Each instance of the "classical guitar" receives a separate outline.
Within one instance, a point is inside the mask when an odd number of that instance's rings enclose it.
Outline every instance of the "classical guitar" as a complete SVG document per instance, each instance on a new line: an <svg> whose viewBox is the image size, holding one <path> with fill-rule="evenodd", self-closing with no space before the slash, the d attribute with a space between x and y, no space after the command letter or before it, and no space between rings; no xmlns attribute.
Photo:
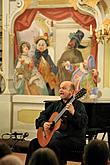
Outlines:
<svg viewBox="0 0 110 165"><path fill-rule="evenodd" d="M50 118L49 121L51 124L50 128L48 130L44 131L43 127L39 127L37 133L37 135L38 141L41 147L45 147L49 142L52 137L53 133L60 128L61 122L61 118L63 114L64 114L66 110L66 106L59 112L61 113L55 112L53 113ZM80 98L84 95L86 94L86 89L82 88L76 95L72 97L72 99L68 102L71 103L75 100Z"/></svg>

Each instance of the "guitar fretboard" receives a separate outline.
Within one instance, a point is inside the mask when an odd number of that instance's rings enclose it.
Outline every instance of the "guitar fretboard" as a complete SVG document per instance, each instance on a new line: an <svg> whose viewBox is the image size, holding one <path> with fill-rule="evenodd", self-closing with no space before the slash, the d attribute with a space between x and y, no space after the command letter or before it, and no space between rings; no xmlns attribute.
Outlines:
<svg viewBox="0 0 110 165"><path fill-rule="evenodd" d="M53 121L55 123L58 121L65 112L66 111L66 107L64 107L61 111L55 118ZM69 102L70 103L71 103L76 99L74 95Z"/></svg>
<svg viewBox="0 0 110 165"><path fill-rule="evenodd" d="M86 89L84 88L82 88L77 94L73 96L69 102L70 103L71 103L75 100L81 97L85 94L86 94ZM55 118L53 121L54 124L58 121L65 112L66 110L66 105L61 111Z"/></svg>

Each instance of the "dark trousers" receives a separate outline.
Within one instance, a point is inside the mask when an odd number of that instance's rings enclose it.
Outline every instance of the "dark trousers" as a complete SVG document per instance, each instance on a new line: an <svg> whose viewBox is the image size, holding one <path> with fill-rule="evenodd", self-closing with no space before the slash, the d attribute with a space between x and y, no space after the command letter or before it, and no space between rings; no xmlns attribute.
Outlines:
<svg viewBox="0 0 110 165"><path fill-rule="evenodd" d="M110 149L110 130L106 133L108 133L108 141L109 151ZM110 159L110 154L109 156L109 161Z"/></svg>
<svg viewBox="0 0 110 165"><path fill-rule="evenodd" d="M34 139L33 138L30 142L27 153L26 158L25 165L28 165L30 159L33 153L36 149L40 148L40 146L38 142L37 138Z"/></svg>
<svg viewBox="0 0 110 165"><path fill-rule="evenodd" d="M47 146L45 147L51 148L56 154L59 160L60 164L61 165L63 165L66 160L65 161L65 156L68 152L69 151L76 150L80 150L82 147L82 145L77 143L73 142L73 139L71 137L63 136L60 134L60 135L56 133L54 133L54 135ZM27 153L25 165L28 165L29 160L31 157L33 152L39 148L41 147L38 142L38 140L36 137L34 140L33 138L30 142L30 143Z"/></svg>

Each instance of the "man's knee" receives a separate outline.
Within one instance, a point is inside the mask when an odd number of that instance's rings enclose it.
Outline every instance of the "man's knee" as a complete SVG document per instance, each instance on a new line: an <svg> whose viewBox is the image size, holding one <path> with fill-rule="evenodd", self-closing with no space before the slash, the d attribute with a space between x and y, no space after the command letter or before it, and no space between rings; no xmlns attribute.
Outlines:
<svg viewBox="0 0 110 165"><path fill-rule="evenodd" d="M31 140L29 146L29 151L30 149L32 153L33 152L41 146L39 144L37 138L35 138Z"/></svg>

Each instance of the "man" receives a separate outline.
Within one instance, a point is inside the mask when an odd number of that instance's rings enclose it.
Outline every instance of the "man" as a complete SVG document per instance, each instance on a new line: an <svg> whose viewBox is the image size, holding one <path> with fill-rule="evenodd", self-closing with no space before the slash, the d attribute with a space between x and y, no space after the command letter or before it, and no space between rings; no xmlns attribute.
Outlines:
<svg viewBox="0 0 110 165"><path fill-rule="evenodd" d="M88 144L85 146L83 160L84 158L84 165L106 165L108 164L109 156L109 149L105 141L100 140L96 139L94 140L93 140Z"/></svg>
<svg viewBox="0 0 110 165"><path fill-rule="evenodd" d="M63 164L64 160L64 156L68 151L75 150L81 150L79 149L85 146L86 140L85 136L86 134L86 128L88 120L88 117L86 113L84 105L78 100L74 99L73 98L74 101L72 102L70 101L75 93L75 89L74 84L70 81L65 81L60 84L59 93L61 100L55 101L48 106L47 109L41 112L39 117L37 120L37 127L42 127L44 131L44 135L51 126L52 122L48 122L48 121L53 113L58 112L58 115L66 106L66 110L65 112L61 117L61 124L59 129L54 132L52 137L46 147L51 148L56 154L59 159L61 165ZM40 147L41 147L38 142L37 139L34 139L30 142L29 149L26 160L26 164L27 164L29 159L34 151Z"/></svg>

